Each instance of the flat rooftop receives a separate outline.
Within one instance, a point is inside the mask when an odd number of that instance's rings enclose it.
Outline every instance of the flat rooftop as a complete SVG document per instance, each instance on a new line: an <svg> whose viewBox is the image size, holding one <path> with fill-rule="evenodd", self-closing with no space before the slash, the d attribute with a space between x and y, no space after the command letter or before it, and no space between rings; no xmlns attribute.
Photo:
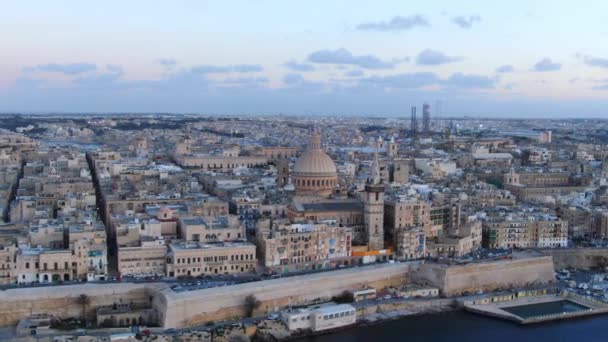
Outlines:
<svg viewBox="0 0 608 342"><path fill-rule="evenodd" d="M346 201L342 202L331 202L309 203L303 203L295 206L297 210L302 211L354 211L363 210L364 207L362 202L357 201Z"/></svg>

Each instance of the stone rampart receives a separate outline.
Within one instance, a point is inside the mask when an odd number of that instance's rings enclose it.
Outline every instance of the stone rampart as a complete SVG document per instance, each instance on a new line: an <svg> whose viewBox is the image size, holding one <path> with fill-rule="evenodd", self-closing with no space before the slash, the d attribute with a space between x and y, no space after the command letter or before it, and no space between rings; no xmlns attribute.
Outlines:
<svg viewBox="0 0 608 342"><path fill-rule="evenodd" d="M608 266L608 248L563 248L558 249L544 249L539 251L545 255L549 255L553 257L554 265L556 269L569 268L578 268L582 269L601 268Z"/></svg>
<svg viewBox="0 0 608 342"><path fill-rule="evenodd" d="M473 293L480 290L489 291L514 287L523 287L541 283L548 283L554 281L554 268L551 256L542 256L519 259L494 261L490 262L446 266L442 264L428 263L422 265L419 271L415 273L413 279L417 281L429 283L439 288L442 295L449 296L461 294L466 292Z"/></svg>
<svg viewBox="0 0 608 342"><path fill-rule="evenodd" d="M88 319L93 319L95 315L95 308L102 306L107 306L117 303L128 303L150 305L153 295L163 288L167 288L166 284L142 284L114 283L112 284L82 284L12 289L0 291L0 326L14 326L20 320L35 314L43 313L52 315L59 318L82 317L84 309ZM86 294L88 303L84 306L79 298L81 294Z"/></svg>
<svg viewBox="0 0 608 342"><path fill-rule="evenodd" d="M252 293L261 303L254 313L256 315L290 306L301 305L329 300L332 296L339 295L344 291L369 286L377 288L399 285L409 282L410 273L419 267L419 263L397 263L391 264L374 265L308 275L291 277L264 281L176 293L169 289L162 291L160 295L155 297L154 305L161 314L161 320L166 328L177 327L183 327L203 324L207 322L241 317L245 315L245 298Z"/></svg>
<svg viewBox="0 0 608 342"><path fill-rule="evenodd" d="M443 295L456 295L466 291L493 290L500 288L521 287L534 283L554 281L552 257L546 256L529 258L449 266L440 264L419 262L372 265L320 273L190 291L176 292L163 283L135 284L130 283L108 284L87 284L15 289L0 291L0 326L13 326L21 319L37 313L46 313L62 318L82 316L83 306L77 297L85 293L91 301L85 307L87 318L92 319L96 308L117 303L131 303L149 305L156 309L161 327L176 328L200 325L208 322L242 317L246 314L245 299L248 295L253 295L261 302L254 312L255 316L287 307L326 301L344 291L369 286L379 289L389 286L397 286L415 281L428 283L438 287Z"/></svg>

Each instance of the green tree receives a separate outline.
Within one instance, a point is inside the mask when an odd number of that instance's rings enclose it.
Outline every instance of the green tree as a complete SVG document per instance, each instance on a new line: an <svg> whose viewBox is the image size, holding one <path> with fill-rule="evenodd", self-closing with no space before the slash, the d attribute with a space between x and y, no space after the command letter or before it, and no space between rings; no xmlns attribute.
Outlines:
<svg viewBox="0 0 608 342"><path fill-rule="evenodd" d="M344 290L340 295L339 295L332 297L332 300L337 303L341 304L346 303L350 303L354 302L354 297L352 292Z"/></svg>
<svg viewBox="0 0 608 342"><path fill-rule="evenodd" d="M82 320L83 320L85 327L87 322L86 317L86 309L89 304L90 306L91 301L90 297L85 294L81 294L77 299L78 303L82 306Z"/></svg>

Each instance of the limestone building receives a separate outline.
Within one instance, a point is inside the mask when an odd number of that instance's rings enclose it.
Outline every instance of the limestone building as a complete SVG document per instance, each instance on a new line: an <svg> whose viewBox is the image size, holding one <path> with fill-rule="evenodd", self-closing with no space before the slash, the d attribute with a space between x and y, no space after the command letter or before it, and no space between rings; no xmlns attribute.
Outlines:
<svg viewBox="0 0 608 342"><path fill-rule="evenodd" d="M537 247L541 248L552 247L567 247L568 243L568 223L552 215L541 213L514 213L501 216L491 216L485 219L483 223L483 227L484 241L489 248L533 248Z"/></svg>
<svg viewBox="0 0 608 342"><path fill-rule="evenodd" d="M426 239L424 229L423 227L418 226L416 227L402 227L395 230L394 240L396 247L395 257L404 260L426 258Z"/></svg>
<svg viewBox="0 0 608 342"><path fill-rule="evenodd" d="M197 242L182 242L169 245L169 251L167 255L167 276L172 277L197 276L215 274L229 274L253 271L257 262L256 259L256 246L247 242L229 242L209 244L205 244Z"/></svg>
<svg viewBox="0 0 608 342"><path fill-rule="evenodd" d="M293 268L307 268L311 269L320 268L335 261L346 260L351 256L352 236L351 227L342 227L334 222L327 222L318 224L309 223L303 224L280 223L266 229L259 229L256 236L260 258L263 266L278 270Z"/></svg>

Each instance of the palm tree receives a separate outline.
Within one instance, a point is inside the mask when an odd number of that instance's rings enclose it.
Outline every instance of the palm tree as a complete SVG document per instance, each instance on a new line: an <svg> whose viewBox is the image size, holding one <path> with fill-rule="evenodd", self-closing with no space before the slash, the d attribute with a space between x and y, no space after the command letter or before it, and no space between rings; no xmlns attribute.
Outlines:
<svg viewBox="0 0 608 342"><path fill-rule="evenodd" d="M86 325L86 310L87 306L91 303L91 301L90 297L85 294L81 294L77 299L78 302L81 306L82 304L82 319L84 323L85 327Z"/></svg>

